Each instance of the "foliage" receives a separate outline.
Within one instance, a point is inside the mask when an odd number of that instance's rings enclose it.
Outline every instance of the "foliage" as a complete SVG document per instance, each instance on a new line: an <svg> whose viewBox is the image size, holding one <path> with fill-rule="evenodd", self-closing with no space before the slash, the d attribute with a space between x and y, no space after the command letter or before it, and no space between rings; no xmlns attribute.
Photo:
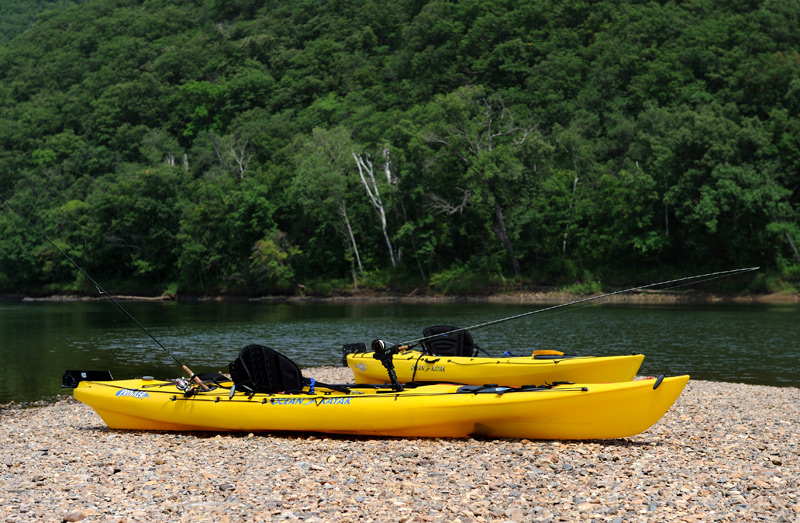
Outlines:
<svg viewBox="0 0 800 523"><path fill-rule="evenodd" d="M635 276L759 265L765 268L761 290L795 287L800 241L800 32L800 4L789 2L688 2L416 1L352 0L348 2L221 0L36 0L10 0L0 9L0 191L96 277L155 292L329 293L338 286L429 288L434 292L465 293L490 285L571 281L590 291L599 287L598 275ZM83 289L86 281L11 212L0 213L0 290ZM359 177L357 157L373 165L382 208L378 214Z"/></svg>
<svg viewBox="0 0 800 523"><path fill-rule="evenodd" d="M430 279L430 287L436 293L448 295L465 295L479 293L490 287L497 287L500 283L498 277L493 277L497 272L491 269L492 260L481 257L473 257L465 264L455 264L449 268L433 274Z"/></svg>
<svg viewBox="0 0 800 523"><path fill-rule="evenodd" d="M284 233L276 232L255 243L252 254L250 258L251 262L250 269L256 280L256 283L263 287L266 282L273 288L281 290L290 290L294 279L294 271L290 263L292 257L301 254L300 249L296 246L288 244Z"/></svg>
<svg viewBox="0 0 800 523"><path fill-rule="evenodd" d="M591 295L603 293L602 285L597 280L591 280L589 281L572 283L561 288L561 291L569 294L584 295Z"/></svg>
<svg viewBox="0 0 800 523"><path fill-rule="evenodd" d="M73 7L83 3L88 0L4 0L0 5L0 45L3 45L35 24L39 17L46 17L58 11Z"/></svg>

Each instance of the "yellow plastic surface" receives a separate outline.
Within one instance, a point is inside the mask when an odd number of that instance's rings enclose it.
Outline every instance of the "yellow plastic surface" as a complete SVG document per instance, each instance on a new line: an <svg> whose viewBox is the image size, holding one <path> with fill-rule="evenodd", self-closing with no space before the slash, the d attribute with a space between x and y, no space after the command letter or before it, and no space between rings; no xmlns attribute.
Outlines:
<svg viewBox="0 0 800 523"><path fill-rule="evenodd" d="M229 400L229 389L218 388L186 398L174 383L150 380L120 380L105 382L82 381L74 391L75 398L93 408L111 429L184 431L313 432L412 437L465 437L555 439L602 439L632 436L646 430L664 415L683 390L690 376L666 377L655 390L653 378L619 383L561 385L547 390L478 394L457 392L459 385L444 384L423 386L398 392L387 389L365 389L347 395L318 387L315 394L257 394L250 396L237 391Z"/></svg>
<svg viewBox="0 0 800 523"><path fill-rule="evenodd" d="M630 381L634 378L644 358L642 354L601 357L578 357L555 359L537 359L532 356L495 358L475 357L427 356L417 351L408 350L394 356L393 361L398 381L405 383L414 381L429 382L448 382L478 385L494 384L518 387L526 385L541 385L564 381L579 383L604 383ZM347 354L347 363L353 374L356 383L382 384L389 381L387 371L380 361L375 359L372 352Z"/></svg>

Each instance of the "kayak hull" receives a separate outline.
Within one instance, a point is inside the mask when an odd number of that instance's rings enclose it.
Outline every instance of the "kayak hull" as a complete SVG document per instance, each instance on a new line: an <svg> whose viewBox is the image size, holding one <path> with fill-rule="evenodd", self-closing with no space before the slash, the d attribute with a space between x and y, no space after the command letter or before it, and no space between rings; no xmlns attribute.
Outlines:
<svg viewBox="0 0 800 523"><path fill-rule="evenodd" d="M417 351L405 351L392 357L398 382L438 382L443 381L473 385L496 384L517 387L566 381L576 383L606 383L632 381L645 357L640 354L602 357L588 357L538 358L533 356L496 358L480 357L427 356ZM389 380L387 371L380 361L373 357L373 352L347 354L346 361L353 374L356 383L371 384L382 384Z"/></svg>
<svg viewBox="0 0 800 523"><path fill-rule="evenodd" d="M312 432L382 436L421 437L547 439L604 439L628 437L645 431L663 416L681 393L689 376L665 377L655 389L656 380L650 379L604 384L571 384L536 390L503 392L506 387L478 393L454 384L425 385L398 392L388 389L371 388L355 389L350 394L318 387L314 394L235 394L229 398L229 390L222 387L187 397L172 382L151 380L82 381L74 391L74 397L94 409L110 429L170 431L251 432Z"/></svg>

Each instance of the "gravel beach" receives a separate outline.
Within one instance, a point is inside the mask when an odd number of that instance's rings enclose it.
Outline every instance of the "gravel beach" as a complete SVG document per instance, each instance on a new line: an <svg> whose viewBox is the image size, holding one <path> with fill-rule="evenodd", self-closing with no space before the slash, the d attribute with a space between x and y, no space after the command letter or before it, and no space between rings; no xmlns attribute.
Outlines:
<svg viewBox="0 0 800 523"><path fill-rule="evenodd" d="M69 398L27 408L16 405L0 405L0 516L5 521L83 521L136 522L150 521L235 522L245 521L366 522L422 521L447 522L606 521L610 522L649 521L715 522L740 521L791 522L800 520L800 423L800 389L691 381L674 406L656 425L638 436L617 440L574 442L503 440L403 439L317 435L153 433L108 430L92 409ZM304 374L325 382L347 382L352 379L347 368L328 367L303 370Z"/></svg>

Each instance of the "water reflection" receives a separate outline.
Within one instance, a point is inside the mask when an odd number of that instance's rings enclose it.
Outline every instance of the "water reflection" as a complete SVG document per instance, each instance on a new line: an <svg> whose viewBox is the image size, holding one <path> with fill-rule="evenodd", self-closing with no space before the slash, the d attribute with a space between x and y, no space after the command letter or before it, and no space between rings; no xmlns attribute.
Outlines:
<svg viewBox="0 0 800 523"><path fill-rule="evenodd" d="M551 348L584 354L605 355L639 352L646 355L641 373L691 374L696 379L800 387L800 307L795 305L631 306L597 304L546 311L473 331L477 343L494 354L509 350L520 355L536 348ZM420 338L423 328L432 325L473 326L543 308L529 305L457 303L415 304L328 303L292 304L234 302L170 303L124 303L125 308L174 355L197 371L225 371L242 346L256 342L280 350L304 367L340 364L342 343L370 341L379 337L396 343ZM29 302L23 303L0 303L0 362L8 374L0 386L0 402L30 400L63 392L58 386L64 369L109 369L118 378L150 374L160 377L178 377L182 372L169 355L107 302Z"/></svg>

